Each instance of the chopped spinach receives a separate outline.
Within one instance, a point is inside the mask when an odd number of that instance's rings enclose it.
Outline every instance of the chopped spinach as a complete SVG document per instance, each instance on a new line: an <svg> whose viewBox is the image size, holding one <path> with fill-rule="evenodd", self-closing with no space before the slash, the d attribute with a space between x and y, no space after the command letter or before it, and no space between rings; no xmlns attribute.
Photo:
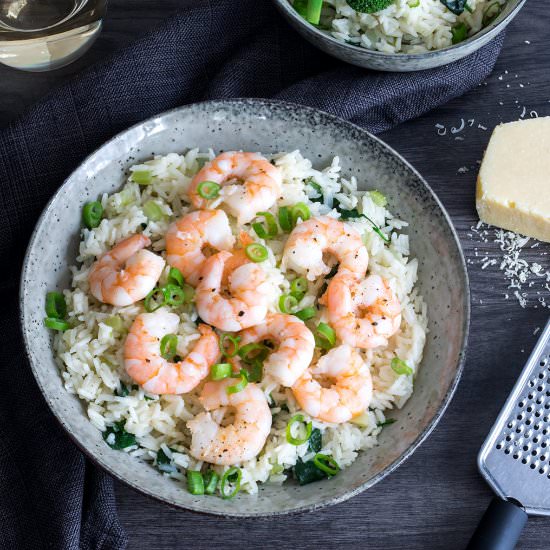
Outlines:
<svg viewBox="0 0 550 550"><path fill-rule="evenodd" d="M310 177L305 180L305 183L313 188L319 196L317 197L309 197L312 202L316 202L323 203L324 201L324 197L321 186L312 178L314 177Z"/></svg>
<svg viewBox="0 0 550 550"><path fill-rule="evenodd" d="M299 457L296 464L292 469L294 477L300 485L304 485L327 478L327 474L317 467L312 459L304 463ZM322 433L318 428L314 428L311 433L308 443L308 450L315 453L319 453L322 447Z"/></svg>
<svg viewBox="0 0 550 550"><path fill-rule="evenodd" d="M300 459L298 459L296 464L293 469L293 473L295 478L300 485L304 485L327 478L328 476L314 464L313 460L308 461L304 462Z"/></svg>
<svg viewBox="0 0 550 550"><path fill-rule="evenodd" d="M120 397L125 397L129 395L129 388L122 382L120 382L120 388L119 388L115 390L115 394Z"/></svg>
<svg viewBox="0 0 550 550"><path fill-rule="evenodd" d="M452 12L457 15L461 15L467 8L467 0L441 0L442 4L446 7Z"/></svg>
<svg viewBox="0 0 550 550"><path fill-rule="evenodd" d="M125 430L125 420L122 420L110 426L103 432L102 436L106 443L112 448L117 450L121 450L137 444L136 441L135 435L130 433Z"/></svg>
<svg viewBox="0 0 550 550"><path fill-rule="evenodd" d="M317 453L321 451L322 445L322 436L321 432L318 428L314 428L311 433L308 443L308 450Z"/></svg>
<svg viewBox="0 0 550 550"><path fill-rule="evenodd" d="M159 470L163 472L170 473L175 472L177 469L170 459L163 450L161 447L157 453L156 461L156 465ZM172 448L171 451L175 452Z"/></svg>
<svg viewBox="0 0 550 550"><path fill-rule="evenodd" d="M341 207L339 201L336 199L334 199L333 204L333 208L339 212L342 220L356 219L362 217L368 220L372 225L374 230L387 244L390 240L381 230L369 217L364 214L359 213L357 209L348 210Z"/></svg>
<svg viewBox="0 0 550 550"><path fill-rule="evenodd" d="M382 427L384 426L393 424L397 420L393 418L388 418L383 421L384 422L379 422L377 423L377 427Z"/></svg>

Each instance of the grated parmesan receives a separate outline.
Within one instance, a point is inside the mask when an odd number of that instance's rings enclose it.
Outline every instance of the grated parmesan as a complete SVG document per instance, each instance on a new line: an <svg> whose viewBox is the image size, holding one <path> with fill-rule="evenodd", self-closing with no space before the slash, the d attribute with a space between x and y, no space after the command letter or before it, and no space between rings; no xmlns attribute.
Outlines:
<svg viewBox="0 0 550 550"><path fill-rule="evenodd" d="M542 307L550 309L550 254L547 246L540 247L541 243L530 238L502 229L490 226L480 221L475 225L471 227L468 236L473 240L477 240L492 246L481 256L476 246L474 250L474 260L469 259L467 263L479 265L482 270L498 270L503 274L507 292L503 292L504 298L509 299L513 296L522 308L527 307L532 304L534 308Z"/></svg>

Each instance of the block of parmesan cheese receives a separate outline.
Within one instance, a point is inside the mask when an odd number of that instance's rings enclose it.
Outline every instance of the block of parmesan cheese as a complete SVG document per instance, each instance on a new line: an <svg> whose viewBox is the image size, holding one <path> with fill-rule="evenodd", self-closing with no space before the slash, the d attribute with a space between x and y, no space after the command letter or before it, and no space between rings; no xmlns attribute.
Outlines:
<svg viewBox="0 0 550 550"><path fill-rule="evenodd" d="M502 124L496 127L492 135L483 159L478 177L476 199L476 205L479 216L483 222L545 241L550 242L550 117L543 117Z"/></svg>

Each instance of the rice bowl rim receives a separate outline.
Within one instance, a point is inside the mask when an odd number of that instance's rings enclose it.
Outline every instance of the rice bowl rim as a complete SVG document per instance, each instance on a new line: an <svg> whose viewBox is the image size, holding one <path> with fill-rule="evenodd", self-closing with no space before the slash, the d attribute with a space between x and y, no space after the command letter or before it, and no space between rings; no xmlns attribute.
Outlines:
<svg viewBox="0 0 550 550"><path fill-rule="evenodd" d="M241 517L274 517L314 511L343 502L363 492L383 479L405 462L433 431L447 409L458 386L463 372L467 352L471 313L470 302L470 286L466 263L458 235L446 210L437 196L426 181L410 163L389 145L363 128L324 111L290 102L257 98L235 98L224 100L212 100L194 103L174 108L152 116L121 131L95 149L74 168L47 203L35 226L25 253L21 275L19 290L20 326L27 356L36 382L48 406L68 436L92 463L101 468L114 478L142 494L177 509L187 510L207 515L230 518ZM41 370L39 361L34 361L32 352L33 342L25 314L26 275L33 257L35 241L58 196L70 185L73 174L92 159L101 149L122 139L128 133L147 126L162 118L181 111L191 110L199 106L211 107L212 112L230 106L242 105L244 103L251 107L257 106L272 109L284 108L304 111L319 115L328 122L364 135L367 140L373 140L401 163L416 176L433 200L446 222L455 244L461 269L460 275L464 285L462 337L457 363L452 380L445 395L441 400L432 418L407 449L394 461L365 482L336 496L317 502L300 506L295 508L265 512L237 512L229 506L222 512L202 509L191 502L184 504L173 502L148 487L135 482L108 465L104 457L96 455L92 443L88 446L79 439L65 420L65 414L57 401L41 384L39 374ZM70 395L63 386L63 394ZM247 495L247 498L254 498L258 495ZM53 354L53 337L50 345ZM91 422L87 415L86 421Z"/></svg>
<svg viewBox="0 0 550 550"><path fill-rule="evenodd" d="M336 38L328 31L321 30L309 23L294 10L289 0L273 0L277 7L289 18L306 31L338 48L346 49L358 55L396 61L418 61L427 57L443 56L450 51L459 52L470 49L470 45L484 37L484 43L493 39L506 27L522 8L527 0L506 0L510 3L516 4L504 18L501 12L497 18L472 36L461 42L453 45L424 52L412 53L397 52L393 53L370 49L345 42Z"/></svg>

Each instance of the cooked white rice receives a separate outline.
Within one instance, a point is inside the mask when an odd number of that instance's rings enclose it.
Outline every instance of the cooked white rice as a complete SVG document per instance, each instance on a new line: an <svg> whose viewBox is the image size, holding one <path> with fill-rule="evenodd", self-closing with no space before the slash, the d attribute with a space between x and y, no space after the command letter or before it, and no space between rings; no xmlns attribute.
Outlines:
<svg viewBox="0 0 550 550"><path fill-rule="evenodd" d="M507 0L468 0L468 9L458 16L453 13L439 0L396 0L384 10L370 14L357 12L344 0L327 0L326 4L332 7L325 21L329 30L326 31L338 40L369 49L389 53L419 53L444 48L452 45L452 28L465 23L468 36L476 34L487 24L488 20L503 7Z"/></svg>
<svg viewBox="0 0 550 550"><path fill-rule="evenodd" d="M164 474L183 481L186 469L200 469L203 465L189 455L190 438L185 423L203 409L197 398L201 388L187 395L148 395L131 381L124 370L122 353L125 336L135 317L144 310L141 302L127 307L113 307L100 303L89 294L88 271L97 256L128 235L140 230L152 239L154 249L164 254L164 234L173 220L190 210L186 197L186 190L193 176L205 161L214 157L213 151L204 152L194 149L182 155L174 153L157 157L143 165L133 166L130 171L149 169L153 175L153 184L140 186L129 178L119 193L100 197L106 216L94 230L83 229L77 264L72 268L72 289L64 291L68 309L68 319L73 328L55 335L55 351L66 389L84 401L90 421L102 432L117 422L136 438L136 444L123 450L138 458L156 464L157 453L161 448L171 464L159 465ZM408 224L373 202L368 193L357 192L357 180L340 178L340 165L337 157L320 172L297 151L275 155L270 159L283 171L283 195L272 210L301 201L308 203L313 215L322 214L339 217L339 213L329 207L335 197L345 209L355 208L367 215L392 239L386 246L366 219L349 223L361 233L370 255L369 272L386 277L401 302L403 312L401 330L391 340L388 348L365 351L364 355L370 366L374 385L374 396L369 411L354 422L337 425L312 420L323 435L323 452L332 456L342 468L350 466L359 451L374 447L389 410L402 407L413 391L413 376L396 374L389 364L396 355L416 371L421 361L427 325L426 306L414 287L417 276L417 261L409 258L408 235L398 233ZM298 408L291 391L265 380L260 384L272 401L273 423L271 433L263 450L256 458L242 465L242 489L255 494L259 482L283 483L287 476L286 471L301 457L309 460L308 445L295 446L286 442L285 431L288 421ZM274 289L271 310L276 312L279 295L288 291L290 285L287 275L278 268L286 235L267 242L271 252L268 260L262 264L269 274ZM196 325L197 314L193 306L187 305L175 310L180 316L178 352L183 356L198 336ZM143 211L143 204L153 199L166 215L162 221L149 221ZM323 188L324 203L312 202L308 196L316 196L315 190L304 182L311 177ZM317 298L313 293L321 284L321 280L300 303L301 307L312 306ZM114 316L122 325L115 330L110 325ZM325 319L322 311L314 323ZM226 468L215 467L221 474ZM112 434L106 441L112 443Z"/></svg>

